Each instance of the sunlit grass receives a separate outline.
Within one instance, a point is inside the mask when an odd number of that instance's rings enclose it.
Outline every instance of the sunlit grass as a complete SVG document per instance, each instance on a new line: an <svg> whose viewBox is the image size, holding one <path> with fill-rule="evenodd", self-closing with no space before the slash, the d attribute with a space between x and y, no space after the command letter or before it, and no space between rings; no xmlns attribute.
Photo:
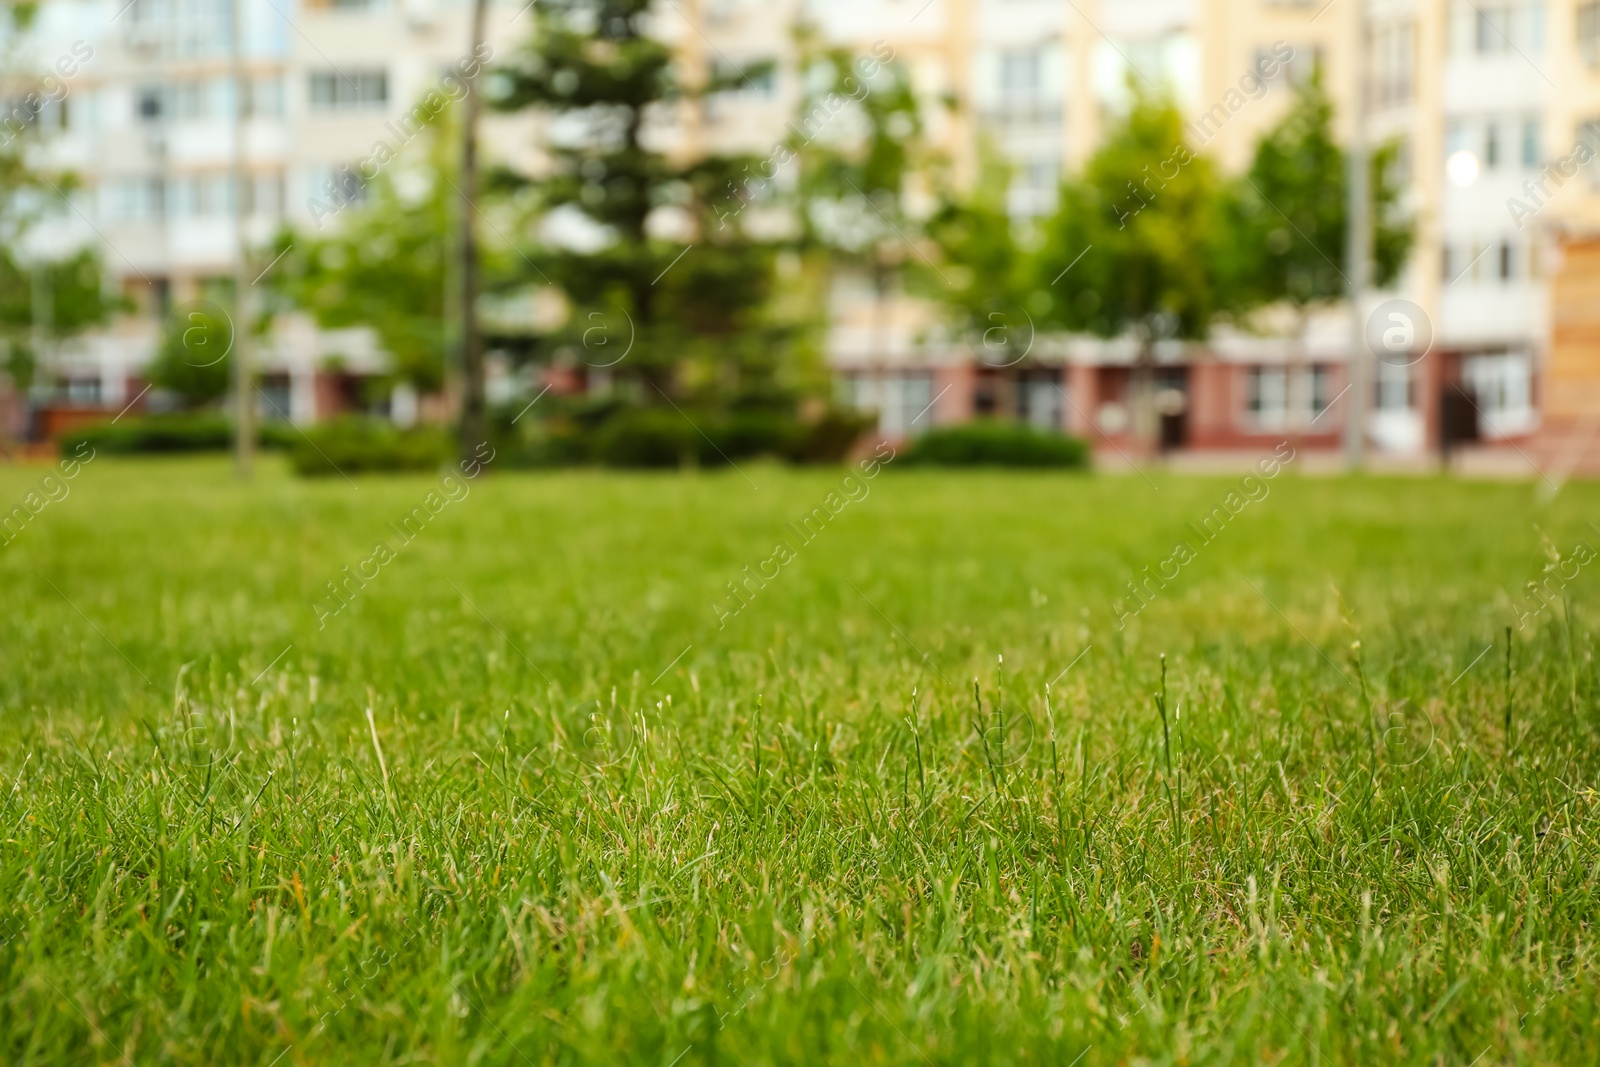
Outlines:
<svg viewBox="0 0 1600 1067"><path fill-rule="evenodd" d="M1238 480L884 471L807 542L784 531L839 487L843 471L641 476L496 474L473 482L406 543L392 530L439 478L293 481L274 467L246 491L219 461L129 462L98 458L0 554L0 1061L137 1063L1016 1062L1594 1062L1600 1051L1595 951L1597 706L1594 575L1572 557L1595 544L1600 489L1578 484L1541 506L1531 485L1277 479L1120 631L1111 604ZM730 618L713 608L786 538L795 555ZM1551 548L1567 559L1559 595L1518 630L1521 584L1545 577ZM0 507L23 498L42 471L0 468ZM323 606L382 540L394 558Z"/></svg>

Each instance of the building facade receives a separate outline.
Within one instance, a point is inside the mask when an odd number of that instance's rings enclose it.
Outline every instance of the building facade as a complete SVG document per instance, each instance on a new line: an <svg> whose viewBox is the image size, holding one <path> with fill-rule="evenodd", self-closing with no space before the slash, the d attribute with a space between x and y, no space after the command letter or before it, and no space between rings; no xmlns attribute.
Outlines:
<svg viewBox="0 0 1600 1067"><path fill-rule="evenodd" d="M43 219L26 234L29 255L47 260L88 244L99 247L111 288L134 308L108 329L48 346L48 372L32 391L37 433L134 405L147 407L144 373L171 310L204 298L230 307L241 231L236 211L241 197L250 276L258 280L273 266L261 254L284 224L314 234L336 225L341 208L363 197L359 166L385 144L397 168L424 163L435 113L418 107L430 92L460 98L463 68L474 70L467 5L449 0L46 0L28 39L10 44L8 108L35 126L42 165L77 180L38 203ZM310 421L365 405L363 381L386 368L385 356L367 329L322 330L301 316L281 316L258 350L262 417ZM32 116L14 104L35 74L49 71L59 55L80 58L61 95ZM506 48L532 25L524 10L496 5L491 40ZM495 116L485 126L510 156L531 137L515 123ZM243 119L235 126L234 19L238 18Z"/></svg>
<svg viewBox="0 0 1600 1067"><path fill-rule="evenodd" d="M875 30L918 57L916 69L929 100L951 93L968 103L965 116L941 130L955 158L974 159L976 137L990 137L1017 168L1010 209L1021 220L1050 211L1059 174L1084 164L1109 118L1125 105L1129 77L1168 88L1189 117L1189 139L1233 174L1246 168L1256 141L1284 112L1288 84L1319 66L1335 104L1339 135L1348 139L1358 118L1370 145L1396 141L1418 239L1395 291L1366 296L1362 319L1399 297L1421 310L1419 349L1370 357L1367 441L1377 454L1422 460L1440 447L1451 402L1464 394L1472 425L1458 432L1521 453L1539 434L1542 373L1551 345L1551 284L1561 267L1564 234L1590 231L1600 219L1599 165L1579 161L1600 146L1600 8L1567 0L1335 0L937 0L927 4L877 3L870 29L856 4L817 4L833 32L862 46ZM982 414L1006 415L1076 432L1117 452L1132 449L1127 394L1134 349L1128 344L1040 344L1021 365L995 365L969 344L927 345L928 324L908 310L890 342L874 341L864 291L841 293L833 350L846 395L882 409L886 433ZM1290 432L1313 448L1339 445L1346 414L1328 408L1348 386L1354 324L1348 307L1334 307L1312 317L1304 335L1261 338L1220 331L1205 345L1167 345L1160 355L1161 447L1227 451L1262 447ZM1292 57L1265 80L1263 59L1286 52Z"/></svg>
<svg viewBox="0 0 1600 1067"><path fill-rule="evenodd" d="M1374 362L1367 437L1379 453L1425 457L1439 441L1450 391L1469 395L1478 437L1521 447L1540 431L1542 373L1550 354L1552 281L1562 268L1562 237L1600 227L1600 162L1567 166L1600 145L1600 6L1589 0L663 0L653 30L676 44L690 79L771 60L772 74L674 114L658 131L664 147L687 156L710 147L765 153L790 136L805 85L794 27L804 21L827 43L865 54L886 44L912 77L932 143L970 180L986 138L1015 168L1007 205L1019 226L1053 211L1060 176L1083 165L1128 97L1129 78L1170 89L1188 117L1190 138L1230 173L1246 167L1257 138L1283 114L1289 84L1321 66L1345 137L1359 120L1370 142L1399 142L1418 241L1395 292L1369 294L1363 314L1398 296L1420 307L1431 346ZM163 308L204 295L233 273L235 194L248 205L247 239L262 246L283 221L308 230L323 221L328 197L354 192L349 171L380 140L419 154L400 134L414 105L469 52L467 0L237 0L246 75L242 190L233 189L232 0L46 0L26 51L41 61L91 47L60 102L41 113L50 161L80 175L79 190L60 197L32 238L40 254L97 242L117 288L142 309L101 334L60 345L48 389L59 404L118 409L139 390ZM845 400L878 410L884 433L903 434L976 415L1007 416L1084 435L1107 452L1131 449L1128 385L1134 353L1131 345L1040 337L1020 360L991 361L940 326L936 308L845 274L834 287L828 349ZM1312 317L1303 336L1256 337L1220 332L1205 344L1160 347L1158 386L1164 449L1246 450L1291 433L1314 447L1338 444L1345 413L1331 410L1349 385L1354 316L1338 306ZM327 332L296 322L278 332L261 357L272 414L311 420L352 403L360 377L381 368L383 355L364 331ZM537 171L536 129L529 120L492 118L485 134L491 154ZM490 46L503 56L533 28L525 5L491 4Z"/></svg>

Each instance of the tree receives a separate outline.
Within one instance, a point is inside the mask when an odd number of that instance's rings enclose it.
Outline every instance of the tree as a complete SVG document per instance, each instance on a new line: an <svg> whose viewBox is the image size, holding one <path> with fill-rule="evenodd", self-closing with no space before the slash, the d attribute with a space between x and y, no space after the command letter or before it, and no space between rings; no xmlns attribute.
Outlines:
<svg viewBox="0 0 1600 1067"><path fill-rule="evenodd" d="M365 185L366 199L343 208L332 233L325 237L287 231L279 235L273 254L285 254L280 266L270 276L275 292L307 311L324 329L370 325L392 362L391 380L408 383L424 394L442 390L451 340L447 320L447 288L456 249L453 222L460 201L452 185L453 164L451 124L444 116L429 130L428 165L403 172L383 171Z"/></svg>
<svg viewBox="0 0 1600 1067"><path fill-rule="evenodd" d="M824 249L834 263L865 268L872 280L875 297L875 332L879 349L886 347L887 311L892 291L918 253L913 242L923 234L921 222L907 205L908 187L912 176L935 166L936 159L923 143L923 121L907 70L893 62L894 51L881 43L869 56L854 57L845 50L829 50L817 57L816 66L824 75L803 98L791 146L801 165L798 187L802 245Z"/></svg>
<svg viewBox="0 0 1600 1067"><path fill-rule="evenodd" d="M98 253L93 249L82 249L59 260L30 263L19 262L12 250L0 245L0 337L7 349L4 368L20 390L28 388L42 353L35 351L35 338L54 341L74 336L106 321L113 312L123 308L126 302L107 296L103 289L103 269Z"/></svg>
<svg viewBox="0 0 1600 1067"><path fill-rule="evenodd" d="M1259 141L1249 170L1231 186L1226 202L1220 269L1230 310L1241 317L1262 306L1285 305L1293 311L1299 364L1296 375L1304 373L1305 335L1309 316L1317 307L1344 300L1347 289L1348 168L1346 155L1333 136L1334 107L1324 88L1320 70L1295 88L1290 110ZM1411 221L1401 209L1402 188L1394 173L1398 147L1391 142L1372 154L1371 165L1374 282L1381 287L1393 283L1406 263L1414 236ZM1298 385L1293 394L1305 395Z"/></svg>
<svg viewBox="0 0 1600 1067"><path fill-rule="evenodd" d="M1172 100L1134 88L1133 103L1125 119L1111 130L1082 173L1063 183L1058 211L1046 224L1034 281L1043 295L1035 302L1041 324L1108 338L1131 335L1138 345L1131 386L1135 434L1143 443L1154 443L1154 355L1156 343L1164 339L1201 340L1207 335L1220 299L1214 273L1218 232L1218 184L1210 161L1192 152L1183 139L1183 118Z"/></svg>
<svg viewBox="0 0 1600 1067"><path fill-rule="evenodd" d="M986 140L980 144L978 178L971 189L962 194L945 193L939 210L927 221L926 232L939 248L943 270L927 286L928 291L955 315L958 326L971 336L980 359L993 365L1008 366L1020 359L1027 349L1011 343L1020 331L1033 288L1032 269L1029 252L1018 238L1017 227L1008 210L1007 199L1012 173L1005 161Z"/></svg>
<svg viewBox="0 0 1600 1067"><path fill-rule="evenodd" d="M165 325L161 342L149 368L149 376L152 384L173 394L189 409L209 405L229 392L232 377L229 359L235 340L235 326L221 305L207 301L198 305L186 305L178 310Z"/></svg>
<svg viewBox="0 0 1600 1067"><path fill-rule="evenodd" d="M556 348L605 334L609 345L602 355L585 357L631 387L633 398L648 405L676 396L712 404L734 404L782 392L778 382L788 330L771 315L776 247L749 235L747 204L758 195L759 159L710 155L681 160L650 148L647 123L706 104L707 98L765 75L763 70L725 70L698 84L684 84L669 46L648 34L652 0L542 0L531 39L503 69L506 91L495 103L502 110L536 109L550 117L552 133L544 147L550 166L534 180L500 174L499 187L529 194L536 219L566 233L527 251L533 277L560 286L573 311L567 328L551 340ZM610 365L623 337L631 340L626 362Z"/></svg>
<svg viewBox="0 0 1600 1067"><path fill-rule="evenodd" d="M104 322L127 302L104 293L101 261L95 249L84 248L56 260L31 260L21 252L28 231L37 220L41 198L70 194L77 186L71 174L47 173L33 165L28 156L36 135L38 118L46 104L61 99L66 87L56 75L23 73L5 80L7 111L0 115L0 361L0 367L20 391L29 388L45 353L38 350L40 342L51 342L75 335ZM7 0L0 4L0 39L15 41L31 27L38 5Z"/></svg>

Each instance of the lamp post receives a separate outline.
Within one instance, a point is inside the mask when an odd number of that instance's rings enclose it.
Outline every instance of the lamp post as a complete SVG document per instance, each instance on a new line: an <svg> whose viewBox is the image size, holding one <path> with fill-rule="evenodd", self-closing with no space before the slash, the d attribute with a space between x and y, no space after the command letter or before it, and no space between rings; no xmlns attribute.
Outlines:
<svg viewBox="0 0 1600 1067"><path fill-rule="evenodd" d="M247 479L253 474L255 443L255 411L253 398L254 372L250 340L247 293L251 281L248 270L248 204L246 196L247 171L245 161L245 105L248 89L243 60L242 26L247 0L233 0L230 9L231 32L230 49L233 115L232 130L232 165L231 170L236 244L232 336L235 419L235 467L238 478Z"/></svg>
<svg viewBox="0 0 1600 1067"><path fill-rule="evenodd" d="M477 312L478 274L475 214L478 191L478 147L477 132L481 103L478 86L471 86L464 102L461 184L460 249L461 314L462 324L460 339L461 353L462 393L459 448L463 457L470 457L477 446L484 440L486 407L483 340ZM487 0L474 0L472 23L472 56L480 55L485 36Z"/></svg>
<svg viewBox="0 0 1600 1067"><path fill-rule="evenodd" d="M1351 67L1354 86L1350 144L1347 156L1347 280L1350 317L1349 390L1344 445L1346 464L1350 470L1360 470L1365 463L1367 414L1371 393L1371 359L1363 314L1363 300L1369 281L1371 246L1371 205L1369 158L1366 139L1367 92L1365 62L1367 13L1365 0L1355 0L1351 5L1352 30Z"/></svg>

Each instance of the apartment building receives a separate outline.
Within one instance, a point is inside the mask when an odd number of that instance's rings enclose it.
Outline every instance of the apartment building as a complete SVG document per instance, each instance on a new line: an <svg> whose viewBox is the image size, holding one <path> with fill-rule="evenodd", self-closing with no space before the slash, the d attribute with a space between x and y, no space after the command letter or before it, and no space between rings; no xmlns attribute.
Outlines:
<svg viewBox="0 0 1600 1067"><path fill-rule="evenodd" d="M1053 211L1059 178L1084 163L1127 98L1129 78L1169 88L1189 117L1191 138L1229 172L1246 167L1257 137L1283 114L1290 84L1320 64L1346 137L1359 119L1369 141L1399 141L1419 241L1396 292L1369 294L1363 312L1397 296L1420 307L1432 346L1375 360L1368 437L1379 452L1421 457L1439 437L1442 397L1453 386L1469 387L1483 439L1525 444L1540 426L1540 374L1551 336L1550 288L1564 236L1600 226L1600 162L1554 183L1546 174L1600 136L1600 7L1571 0L662 0L654 30L677 45L689 77L772 60L772 74L675 114L659 133L671 152L736 149L764 155L788 136L805 86L793 28L803 19L827 42L864 54L886 44L913 78L930 140L970 179L985 138L1014 164L1009 207L1019 226ZM51 158L82 176L82 189L34 233L40 249L98 241L117 285L147 311L98 336L62 345L56 391L64 401L117 408L140 387L139 369L155 342L155 313L231 275L234 256L230 41L234 0L46 1L30 52L44 61L83 40L94 49L51 123ZM466 0L239 0L248 82L244 146L249 240L262 242L283 221L314 228L330 190L356 193L348 172L467 51ZM936 308L903 296L885 307L866 279L844 276L836 284L828 348L845 398L879 411L884 432L896 435L977 414L1008 415L1130 449L1128 398L1132 345L1040 336L1024 359L997 366L941 325ZM1206 343L1160 347L1162 443L1171 448L1247 450L1292 434L1311 447L1337 445L1345 414L1325 409L1345 394L1353 335L1350 311L1331 307L1300 338L1219 332ZM310 420L350 402L361 375L381 366L382 354L363 331L328 332L290 320L262 354L272 408ZM537 166L534 130L523 120L492 119L488 150L519 165ZM492 4L489 42L502 55L533 27L525 6Z"/></svg>
<svg viewBox="0 0 1600 1067"><path fill-rule="evenodd" d="M1539 427L1539 371L1550 340L1550 275L1559 268L1559 234L1600 222L1594 175L1549 187L1542 176L1584 144L1600 145L1600 14L1594 4L1555 0L1072 0L883 0L877 3L819 1L808 6L835 37L861 45L878 33L909 54L929 102L952 94L967 107L942 130L947 150L970 161L978 137L989 137L1015 164L1012 211L1021 220L1050 211L1059 174L1085 163L1109 118L1126 104L1128 77L1167 87L1190 117L1190 138L1230 173L1247 167L1256 140L1284 111L1287 85L1319 65L1337 105L1340 136L1349 137L1359 119L1369 144L1397 140L1418 236L1411 263L1393 293L1369 293L1364 314L1398 296L1420 307L1431 347L1373 357L1367 439L1378 453L1419 458L1437 446L1446 394L1467 390L1480 440L1525 445ZM842 292L833 351L847 394L882 411L885 432L904 432L977 413L1010 415L1131 449L1127 396L1132 345L1081 341L1041 343L1017 366L989 366L970 343L943 339L909 311L891 344L873 344L864 291ZM1344 413L1325 410L1348 384L1353 321L1347 308L1332 308L1313 318L1305 338L1245 336L1223 329L1204 344L1168 345L1159 353L1164 447L1246 450L1291 433L1311 447L1338 446ZM1261 89L1251 77L1284 44L1293 55ZM1539 201L1531 211L1511 209L1516 196L1528 201L1531 182Z"/></svg>
<svg viewBox="0 0 1600 1067"><path fill-rule="evenodd" d="M153 355L167 312L197 298L230 302L240 234L235 205L242 196L252 275L271 267L260 254L284 223L308 233L337 224L340 208L364 196L357 166L381 143L389 148L395 169L422 163L431 114L416 107L431 92L459 98L463 71L474 72L467 3L442 0L45 0L31 36L16 49L47 71L56 56L85 55L61 95L37 116L43 163L75 175L77 187L40 203L45 219L29 233L29 252L45 259L87 244L99 246L111 286L137 309L101 333L63 341L49 354L50 376L35 386L34 404L56 427L137 401L144 407L142 370ZM363 404L363 379L384 369L385 358L366 329L322 331L301 316L284 316L259 349L263 417L311 421ZM491 42L508 49L532 28L525 9L498 4L493 11ZM511 157L532 137L512 120L493 118L487 125ZM244 116L235 135L234 18L238 18ZM12 62L13 81L27 84L28 65ZM235 181L236 150L242 157L243 181Z"/></svg>

